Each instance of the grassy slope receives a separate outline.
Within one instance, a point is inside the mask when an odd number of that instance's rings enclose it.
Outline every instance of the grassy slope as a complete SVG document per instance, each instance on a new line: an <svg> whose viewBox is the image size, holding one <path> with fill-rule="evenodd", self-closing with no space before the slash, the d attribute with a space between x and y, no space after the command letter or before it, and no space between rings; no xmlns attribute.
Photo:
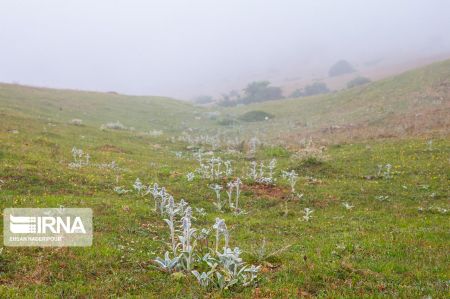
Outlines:
<svg viewBox="0 0 450 299"><path fill-rule="evenodd" d="M198 109L188 103L162 97L143 97L106 93L88 92L69 90L60 90L30 87L6 84L0 84L0 113L12 114L26 118L30 117L39 118L50 121L66 123L75 118L82 119L85 124L99 126L101 124L118 120L127 126L146 131L153 129L180 130L183 122L188 121L195 124L194 114Z"/></svg>
<svg viewBox="0 0 450 299"><path fill-rule="evenodd" d="M334 125L344 126L352 124L358 126L370 125L375 126L386 126L392 120L413 113L422 113L428 109L438 109L444 112L444 117L450 115L450 60L440 62L390 78L359 87L331 94L304 98L273 101L227 109L225 111L230 114L240 114L253 110L261 110L269 112L275 115L275 119L267 123L243 124L251 131L258 129L275 132L288 131L295 133L316 132L321 129Z"/></svg>
<svg viewBox="0 0 450 299"><path fill-rule="evenodd" d="M206 181L187 182L184 175L198 166L183 143L169 141L166 136L154 138L131 132L99 131L98 124L118 119L127 125L148 130L174 120L173 130L180 130L183 119L190 122L193 115L182 111L185 104L163 100L164 108L172 102L181 121L171 119L151 108L161 104L158 99L153 105L140 103L137 98L87 93L85 99L77 106L73 99L83 93L66 91L56 92L27 88L2 85L0 91L0 179L4 181L0 189L1 207L91 207L94 211L95 236L93 248L5 248L0 257L0 297L59 297L129 295L152 297L200 297L207 294L190 277L180 278L169 276L149 266L148 261L166 250L168 231L164 222L152 210L153 203L147 198L139 198L133 195L117 196L111 189L118 184L129 188L137 176L146 183L157 182L168 189L177 199L184 198L193 206L206 208L208 215L195 221L195 227L212 226L215 217L224 217L231 232L231 245L242 247L246 260L255 262L254 248L265 238L269 252L291 244L291 248L268 261L274 268L264 264L258 289L241 289L212 294L219 297L294 297L302 292L327 297L397 296L413 298L429 295L435 298L443 298L449 293L448 276L450 228L449 214L419 212L418 207L438 206L448 209L448 161L450 141L435 138L432 150L427 150L425 139L396 140L336 146L328 148L329 161L319 163L303 163L290 157L278 157L279 169L295 168L301 176L296 188L304 194L304 200L289 203L290 215L283 218L283 197L289 193L287 183L280 179L281 189L261 191L257 186L247 186L241 201L248 215L236 217L229 213L217 213L212 205L213 195ZM118 172L90 166L77 170L68 169L73 145L91 154L93 163L105 163L115 160L124 170ZM392 180L364 180L362 176L373 175L379 163L391 163L395 172ZM232 156L239 175L244 175L247 162L241 156ZM314 218L309 222L300 221L305 207L314 208ZM80 127L65 124L74 117L84 118L86 125ZM270 160L270 151L258 152L258 160ZM356 206L352 211L346 211L341 204L347 200ZM173 153L177 150L183 150L185 158L177 159ZM375 198L380 195L387 195L391 201L381 202ZM157 122L141 125L148 120L148 115L154 115ZM308 180L308 175L320 179L314 183ZM53 125L49 125L46 117L51 117ZM59 110L59 103L64 103L63 110ZM137 107L125 112L127 106ZM7 132L15 128L19 133ZM217 152L224 158L228 154ZM188 111L195 110L186 104ZM134 100L139 103L129 105Z"/></svg>

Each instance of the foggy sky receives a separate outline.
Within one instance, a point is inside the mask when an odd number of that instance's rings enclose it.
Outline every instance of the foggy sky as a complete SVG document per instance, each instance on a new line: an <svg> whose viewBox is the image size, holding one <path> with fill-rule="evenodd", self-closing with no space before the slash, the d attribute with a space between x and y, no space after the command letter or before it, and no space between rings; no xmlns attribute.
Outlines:
<svg viewBox="0 0 450 299"><path fill-rule="evenodd" d="M290 1L286 0L164 0L157 1L139 0L0 0L0 81L51 87L111 91L133 94L165 95L185 98L211 92L220 92L223 86L241 83L248 79L258 79L265 74L276 72L290 74L329 65L341 58L359 62L389 56L428 55L450 51L450 1L442 0L339 0Z"/></svg>

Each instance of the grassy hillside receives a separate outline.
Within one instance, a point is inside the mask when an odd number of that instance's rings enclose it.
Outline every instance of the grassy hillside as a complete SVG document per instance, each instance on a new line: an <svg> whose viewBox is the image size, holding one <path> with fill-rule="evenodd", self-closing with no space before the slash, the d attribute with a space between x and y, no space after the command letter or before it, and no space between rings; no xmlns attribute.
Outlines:
<svg viewBox="0 0 450 299"><path fill-rule="evenodd" d="M407 135L413 131L418 132L447 129L450 125L450 60L446 61L437 63L390 78L372 83L367 85L326 95L303 98L273 101L227 109L223 112L232 115L240 115L248 111L259 110L272 113L276 117L266 122L242 123L242 126L250 131L258 130L265 133L269 132L276 133L281 132L285 135L297 136L319 135L322 131L335 126L337 131L348 130L355 131L363 127L361 134L371 134L370 129L377 128L381 130L389 128L392 135ZM326 138L333 138L328 134Z"/></svg>
<svg viewBox="0 0 450 299"><path fill-rule="evenodd" d="M173 130L181 130L183 122L195 123L194 116L197 109L188 103L164 97L153 97L129 96L111 93L104 93L38 88L6 84L0 84L0 114L14 115L23 118L36 118L56 122L66 123L75 118L82 119L84 124L98 126L108 122L119 121L128 127L134 127L140 130L160 129Z"/></svg>
<svg viewBox="0 0 450 299"><path fill-rule="evenodd" d="M11 85L0 85L0 208L23 207L89 207L94 211L94 235L92 247L76 248L4 247L0 254L0 298L94 298L117 297L170 298L292 298L296 297L353 298L395 297L412 298L444 298L449 294L448 273L450 234L448 182L450 143L446 138L417 137L331 145L327 148L290 149L268 144L256 147L256 152L230 151L226 146L216 148L195 140L181 141L176 137L186 128L234 132L238 130L205 118L203 110L171 99L30 88ZM288 136L288 131L315 130L329 125L385 120L390 114L380 108L406 113L430 104L431 99L423 96L427 90L438 97L448 94L436 88L448 82L449 61L381 82L332 95L306 99L296 99L222 110L222 117L227 113L239 115L252 110L268 111L275 116L272 120L241 124L241 129L249 135ZM214 255L216 242L213 225L217 217L225 219L230 236L229 248L240 247L244 262L260 267L256 283L245 286L239 283L223 290L210 284L203 288L189 270L167 273L155 265L154 259L171 250L168 226L155 208L152 195L138 195L132 186L137 177L146 185L157 183L173 195L177 203L184 198L194 210L192 224L196 229L206 228L212 230L207 240L198 241L194 247ZM202 178L198 171L191 182L186 176L200 166L194 155L199 148L232 163L233 173L213 179ZM217 200L210 184L219 184L224 188L238 176L243 182L239 206L245 213L236 214L228 205L219 212L214 204ZM267 165L272 158L277 159L272 185L258 182L248 175L252 160ZM115 120L136 127L136 131L99 130L101 124ZM71 168L74 161L71 151L74 146L90 155L90 163ZM295 170L300 176L294 187L298 195L293 195L288 181L281 175L283 170ZM209 271L200 256L195 256L197 271ZM141 133L153 129L163 129L161 137ZM73 118L83 118L83 126L67 124ZM131 191L121 196L113 190L117 186ZM305 208L313 209L312 218L305 220ZM308 121L311 127L299 128L297 122ZM228 196L223 189L221 196L225 202ZM365 104L373 114L364 114ZM181 221L175 224L181 235ZM392 166L386 175L387 163ZM3 231L3 216L0 225Z"/></svg>

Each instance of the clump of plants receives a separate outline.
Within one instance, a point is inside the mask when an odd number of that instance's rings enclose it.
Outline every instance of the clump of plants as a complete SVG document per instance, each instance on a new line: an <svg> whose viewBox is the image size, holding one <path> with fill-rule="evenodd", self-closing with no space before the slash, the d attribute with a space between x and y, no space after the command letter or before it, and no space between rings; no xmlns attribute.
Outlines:
<svg viewBox="0 0 450 299"><path fill-rule="evenodd" d="M84 152L82 149L78 149L75 147L73 147L71 151L73 159L73 162L69 163L69 168L76 169L85 166L89 165L90 160L90 156L89 154Z"/></svg>
<svg viewBox="0 0 450 299"><path fill-rule="evenodd" d="M102 124L100 128L102 130L110 129L113 130L130 130L133 128L128 128L119 121L115 121L117 122L109 122L105 124Z"/></svg>
<svg viewBox="0 0 450 299"><path fill-rule="evenodd" d="M169 273L178 272L183 272L186 274L193 275L201 286L207 289L218 289L223 290L232 288L245 287L256 284L259 267L252 265L247 265L240 256L242 251L237 247L233 249L229 247L230 235L224 220L217 217L214 224L211 228L196 229L193 225L192 209L188 205L180 210L180 204L176 204L172 196L166 194L169 198L163 211L163 216L167 216L164 220L168 226L170 234L170 251L166 251L163 257L158 257L152 261L162 271ZM154 187L155 189L162 190L163 188ZM214 236L211 235L211 231L215 231Z"/></svg>
<svg viewBox="0 0 450 299"><path fill-rule="evenodd" d="M244 213L239 207L239 197L240 197L242 181L238 177L236 180L228 182L225 189L227 196L227 201L221 199L221 191L223 188L221 185L215 184L208 186L215 192L216 200L214 204L218 211L223 212L223 208L228 204L228 209L234 211L235 214L239 214Z"/></svg>
<svg viewBox="0 0 450 299"><path fill-rule="evenodd" d="M290 186L291 190L291 194L290 198L286 198L285 203L285 216L289 215L288 214L288 200L292 200L296 198L300 198L299 199L303 197L303 194L298 194L295 188L297 182L299 178L297 172L296 174L295 170L290 170L292 171L282 171L282 177L287 180Z"/></svg>
<svg viewBox="0 0 450 299"><path fill-rule="evenodd" d="M261 161L258 166L258 163L255 161L251 161L247 177L250 180L257 183L263 184L270 185L274 184L276 180L274 176L274 171L277 163L276 159L272 159L267 166Z"/></svg>
<svg viewBox="0 0 450 299"><path fill-rule="evenodd" d="M381 164L377 165L377 177L387 179L387 180L392 179L393 176L392 171L392 165L388 163L388 164L385 165Z"/></svg>

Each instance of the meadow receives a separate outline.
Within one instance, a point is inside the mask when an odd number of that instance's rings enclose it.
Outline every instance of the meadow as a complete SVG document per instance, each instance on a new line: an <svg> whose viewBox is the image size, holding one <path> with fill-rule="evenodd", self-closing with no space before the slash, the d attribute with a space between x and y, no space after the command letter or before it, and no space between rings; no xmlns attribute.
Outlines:
<svg viewBox="0 0 450 299"><path fill-rule="evenodd" d="M408 95L430 94L429 88L448 82L449 61L366 87L320 98L283 101L283 105L270 103L223 109L217 118L209 108L197 107L170 99L33 88L0 84L0 193L2 210L9 207L88 207L94 210L94 237L92 247L30 248L3 247L0 257L0 297L15 298L153 297L158 298L283 298L306 297L359 298L363 297L444 298L449 295L450 230L449 211L449 165L450 143L446 127L402 136L350 139L339 142L319 142L327 136L318 134L317 129L329 126L330 118L340 119L341 123L377 121L360 110L342 107L334 112L306 110L299 115L290 105L300 110L334 100L341 102L358 99L375 99L381 95L398 101L390 107L401 115L412 111ZM226 114L238 115L253 110L264 110L274 114L275 118L267 122L241 123L240 127L220 125L219 120ZM309 141L277 142L272 140L292 139L292 122L310 115L314 119ZM448 104L448 90L437 91L442 103L435 104L436 97L427 99L444 112ZM257 139L245 139L257 130L271 129ZM373 107L386 107L386 103L373 101ZM431 73L427 81L415 76ZM423 85L411 87L419 78ZM324 113L335 113L331 116L319 118ZM394 116L389 111L380 118ZM423 109L424 99L416 108Z"/></svg>

